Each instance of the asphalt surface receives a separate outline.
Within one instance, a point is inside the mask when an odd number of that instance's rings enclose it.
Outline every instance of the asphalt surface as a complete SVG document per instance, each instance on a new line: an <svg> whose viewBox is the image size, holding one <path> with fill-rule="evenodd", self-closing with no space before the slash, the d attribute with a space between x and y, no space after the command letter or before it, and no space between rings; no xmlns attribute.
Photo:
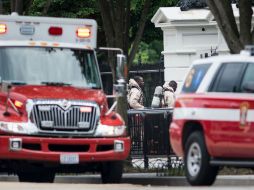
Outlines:
<svg viewBox="0 0 254 190"><path fill-rule="evenodd" d="M144 185L147 186L189 186L189 185L184 176L159 176L155 173L126 173L125 175L124 173L122 180L122 184ZM223 175L219 175L216 180L214 186L254 186L254 175L226 175L228 176ZM101 184L100 175L57 175L55 179L55 183L61 183L82 184ZM12 176L4 175L0 175L0 182L7 182L18 181L18 177L11 175Z"/></svg>

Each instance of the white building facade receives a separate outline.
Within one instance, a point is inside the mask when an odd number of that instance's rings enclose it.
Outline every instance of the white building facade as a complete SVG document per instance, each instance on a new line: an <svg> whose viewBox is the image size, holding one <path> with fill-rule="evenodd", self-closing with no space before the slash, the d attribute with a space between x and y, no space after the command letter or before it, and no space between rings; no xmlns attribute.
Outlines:
<svg viewBox="0 0 254 190"><path fill-rule="evenodd" d="M213 15L209 9L193 9L186 11L181 11L179 7L160 7L151 20L155 25L155 27L160 27L163 32L163 40L164 50L162 53L164 56L164 80L167 81L173 80L177 81L180 86L192 61L201 57L205 57L205 53L210 57L212 48L213 52L216 48L216 52L220 54L224 54L229 53L229 50L223 36L218 27ZM232 5L237 24L239 22L239 9L234 5Z"/></svg>

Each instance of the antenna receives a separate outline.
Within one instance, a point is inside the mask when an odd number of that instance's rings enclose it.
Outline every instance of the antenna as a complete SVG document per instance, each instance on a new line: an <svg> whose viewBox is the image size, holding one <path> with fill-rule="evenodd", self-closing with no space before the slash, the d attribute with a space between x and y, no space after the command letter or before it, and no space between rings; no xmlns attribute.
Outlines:
<svg viewBox="0 0 254 190"><path fill-rule="evenodd" d="M217 46L213 49L211 45L211 56L215 56L219 55L217 52L218 47Z"/></svg>

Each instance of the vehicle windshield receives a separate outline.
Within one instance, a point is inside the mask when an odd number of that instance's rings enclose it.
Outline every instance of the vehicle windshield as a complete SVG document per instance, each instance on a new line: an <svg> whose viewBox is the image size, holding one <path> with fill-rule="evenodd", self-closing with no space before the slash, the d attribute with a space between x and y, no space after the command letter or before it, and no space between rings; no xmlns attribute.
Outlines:
<svg viewBox="0 0 254 190"><path fill-rule="evenodd" d="M70 85L78 87L91 88L101 88L101 82L99 73L95 57L93 51L87 50L75 49L63 48L41 47L4 47L0 49L0 73L1 81L9 81L15 83L38 85L42 84L47 85Z"/></svg>

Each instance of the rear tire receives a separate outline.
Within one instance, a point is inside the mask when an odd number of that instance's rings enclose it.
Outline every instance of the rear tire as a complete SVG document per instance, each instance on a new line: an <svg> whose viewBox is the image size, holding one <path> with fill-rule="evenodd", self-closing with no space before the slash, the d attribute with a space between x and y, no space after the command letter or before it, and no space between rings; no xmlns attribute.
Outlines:
<svg viewBox="0 0 254 190"><path fill-rule="evenodd" d="M196 131L191 134L188 138L185 144L184 154L185 174L189 183L194 186L211 185L213 184L216 178L218 171L218 167L214 167L209 164L210 158L209 154L208 154L205 142L203 135L200 131Z"/></svg>
<svg viewBox="0 0 254 190"><path fill-rule="evenodd" d="M102 184L103 183L120 183L122 178L123 168L123 161L114 161L110 162L107 162L102 164L101 175Z"/></svg>
<svg viewBox="0 0 254 190"><path fill-rule="evenodd" d="M21 171L19 172L18 173L18 177L20 182L29 182L46 183L53 183L54 181L55 176L55 172L51 171L46 171L30 172Z"/></svg>

